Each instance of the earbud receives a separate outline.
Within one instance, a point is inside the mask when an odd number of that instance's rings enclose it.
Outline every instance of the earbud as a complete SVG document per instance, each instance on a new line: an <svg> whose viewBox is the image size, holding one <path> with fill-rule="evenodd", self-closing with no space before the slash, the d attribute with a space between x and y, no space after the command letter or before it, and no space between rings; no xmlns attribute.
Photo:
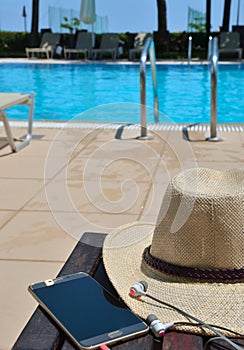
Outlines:
<svg viewBox="0 0 244 350"><path fill-rule="evenodd" d="M130 291L129 292L130 296L135 297L141 296L142 295L146 295L146 292L148 287L148 283L145 281L141 281L139 282L138 282L134 284L130 287Z"/></svg>
<svg viewBox="0 0 244 350"><path fill-rule="evenodd" d="M165 333L166 330L174 325L174 323L173 322L166 324L162 324L160 320L158 319L156 315L152 314L151 314L147 317L146 321L152 331L156 337L163 337Z"/></svg>
<svg viewBox="0 0 244 350"><path fill-rule="evenodd" d="M243 349L241 347L229 339L212 326L199 319L183 310L175 306L157 298L152 295L146 293L148 286L147 281L139 281L131 286L129 294L133 297L144 296L163 305L171 308L179 313L189 319L189 318L212 331L222 339L232 346L234 348L239 350ZM146 321L149 326L154 334L154 335L158 337L162 337L167 329L173 326L174 322L166 324L162 324L154 314L149 314Z"/></svg>

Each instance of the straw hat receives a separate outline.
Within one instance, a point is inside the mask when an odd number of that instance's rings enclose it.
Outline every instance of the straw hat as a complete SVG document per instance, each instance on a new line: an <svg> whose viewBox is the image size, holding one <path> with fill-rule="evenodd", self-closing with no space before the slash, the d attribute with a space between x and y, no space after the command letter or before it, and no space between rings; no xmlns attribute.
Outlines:
<svg viewBox="0 0 244 350"><path fill-rule="evenodd" d="M123 300L136 314L145 319L148 315L154 313L163 323L176 322L174 329L199 334L213 335L208 329L198 325L171 308L160 304L145 296L138 298L132 298L129 294L129 289L134 283L144 280L148 283L147 293L154 297L181 309L204 322L217 327L219 331L228 336L237 337L244 333L243 319L244 273L243 265L244 197L244 169L233 169L225 171L219 171L211 169L200 168L186 170L173 178L169 184L165 193L159 213L156 225L148 223L137 222L119 227L108 235L105 240L103 250L103 258L106 271L112 283Z"/></svg>

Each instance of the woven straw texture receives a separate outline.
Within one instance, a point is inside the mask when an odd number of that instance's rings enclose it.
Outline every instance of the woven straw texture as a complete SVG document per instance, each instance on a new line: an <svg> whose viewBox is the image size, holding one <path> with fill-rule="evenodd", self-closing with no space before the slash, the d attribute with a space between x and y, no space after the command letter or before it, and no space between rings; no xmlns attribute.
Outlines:
<svg viewBox="0 0 244 350"><path fill-rule="evenodd" d="M234 283L196 282L188 282L169 277L142 262L142 255L145 248L151 245L151 254L165 261L182 266L202 268L221 269L243 269L243 220L244 215L243 197L244 171L240 169L235 169L222 172L206 169L190 169L175 177L170 183L164 197L160 210L156 226L149 223L136 222L119 228L110 233L105 239L103 251L104 264L109 277L119 294L126 303L135 313L144 318L153 312L164 324L171 321L184 323L173 327L178 330L200 334L213 335L209 330L201 326L196 325L171 308L159 304L146 297L136 299L129 296L129 289L136 282L143 280L148 282L148 294L177 307L209 324L225 328L218 329L224 334L232 337L244 335L243 317L244 293L243 274L242 282Z"/></svg>
<svg viewBox="0 0 244 350"><path fill-rule="evenodd" d="M201 268L231 269L243 267L243 228L244 206L244 190L243 171L240 170L236 171L230 170L223 172L200 168L200 169L191 169L175 177L168 187L164 197L157 221L157 226L154 233L155 237L151 249L151 254L168 262L179 265Z"/></svg>

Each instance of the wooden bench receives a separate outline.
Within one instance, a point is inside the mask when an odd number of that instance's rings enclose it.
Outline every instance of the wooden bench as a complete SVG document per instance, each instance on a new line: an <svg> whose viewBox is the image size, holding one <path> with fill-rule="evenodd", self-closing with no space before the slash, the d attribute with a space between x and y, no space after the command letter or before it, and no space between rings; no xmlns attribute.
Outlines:
<svg viewBox="0 0 244 350"><path fill-rule="evenodd" d="M73 344L52 320L41 307L38 307L33 314L11 350L77 350ZM61 270L58 276L70 274L83 271L91 275L100 283L112 293L117 295L106 274L102 260L102 246L105 235L103 234L86 232L76 246ZM118 350L178 350L182 349L191 350L201 350L208 339L200 336L171 331L168 331L162 339L155 339L150 332L144 336L127 341L115 344L111 349ZM225 345L224 349L234 349L225 342L216 340L216 343ZM221 347L215 347L212 341L207 349L213 350ZM244 345L244 340L239 338L238 343Z"/></svg>

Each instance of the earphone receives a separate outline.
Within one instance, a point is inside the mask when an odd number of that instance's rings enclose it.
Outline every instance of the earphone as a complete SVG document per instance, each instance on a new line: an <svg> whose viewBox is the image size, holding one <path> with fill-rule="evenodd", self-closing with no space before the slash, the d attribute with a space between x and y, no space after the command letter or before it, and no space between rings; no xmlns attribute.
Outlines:
<svg viewBox="0 0 244 350"><path fill-rule="evenodd" d="M129 295L134 298L138 298L141 296L145 296L159 303L174 309L175 310L184 316L191 319L212 331L235 348L235 349L239 350L243 350L243 348L233 342L213 327L207 324L194 316L193 316L189 314L183 310L173 305L163 301L156 298L151 295L147 294L148 284L146 281L139 281L131 286L130 288ZM156 336L158 328L160 328L162 332L166 331L166 328L162 331L162 326L166 326L161 323L157 318L154 314L153 316L156 317L153 320L150 314L147 318L147 321L149 317L149 319L150 325L149 325L152 330ZM164 333L161 333L163 335L158 335L163 337ZM172 323L171 327L175 324L173 323ZM150 323L151 318L152 319L152 321Z"/></svg>
<svg viewBox="0 0 244 350"><path fill-rule="evenodd" d="M147 316L146 322L149 326L152 331L156 337L163 337L165 333L166 330L174 325L174 322L173 322L166 324L162 324L162 322L158 319L156 315L152 314L151 314Z"/></svg>
<svg viewBox="0 0 244 350"><path fill-rule="evenodd" d="M137 297L142 295L146 295L146 292L148 287L148 283L145 281L142 281L138 282L134 284L130 287L130 292L129 292L132 297Z"/></svg>

